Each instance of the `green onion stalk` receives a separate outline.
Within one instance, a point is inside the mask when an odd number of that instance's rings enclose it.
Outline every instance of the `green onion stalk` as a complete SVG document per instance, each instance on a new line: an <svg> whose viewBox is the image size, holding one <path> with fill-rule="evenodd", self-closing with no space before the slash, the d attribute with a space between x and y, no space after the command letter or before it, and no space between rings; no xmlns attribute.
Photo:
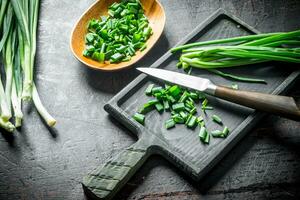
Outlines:
<svg viewBox="0 0 300 200"><path fill-rule="evenodd" d="M20 1L16 0L12 0L15 12L18 19L20 30L18 35L21 46L20 56L21 60L21 64L24 75L22 94L22 99L26 100L33 99L33 102L39 113L49 126L53 126L56 124L56 120L49 114L41 102L37 89L33 81L34 61L35 61L36 49L37 29L39 5L39 0L34 0L28 1L24 0ZM19 87L19 93L21 91Z"/></svg>
<svg viewBox="0 0 300 200"><path fill-rule="evenodd" d="M9 5L7 9L8 13L3 19L2 34L3 32L2 37L3 45L1 48L5 69L6 74L6 78L5 91L2 83L1 76L0 79L0 106L1 110L0 121L0 126L6 130L10 132L14 131L15 128L13 124L9 121L12 115L11 112L10 96L12 77L13 63L14 55L13 50L14 52L14 46L16 38L16 36L11 25L13 24L12 19L12 7Z"/></svg>
<svg viewBox="0 0 300 200"><path fill-rule="evenodd" d="M4 51L3 50L5 59L4 58L5 64L4 62L6 76L5 91L7 104L9 112L11 113L11 104L10 105L11 100L11 96L13 79L14 52L16 47L16 31L12 29L11 28L11 32L10 36L7 41L5 50ZM11 118L11 114L10 113L10 116Z"/></svg>
<svg viewBox="0 0 300 200"><path fill-rule="evenodd" d="M11 118L11 114L9 110L8 104L6 99L6 95L4 89L1 78L0 79L1 82L0 87L0 102L1 106L0 104L1 110L1 118L3 118L5 120L9 120Z"/></svg>
<svg viewBox="0 0 300 200"><path fill-rule="evenodd" d="M12 11L11 6L8 10L7 5L7 1L3 0L1 1L0 16L0 29L2 32L0 43L0 52L1 52L5 44L10 32L10 27L12 23L13 12ZM5 14L7 10L7 14L5 16Z"/></svg>
<svg viewBox="0 0 300 200"><path fill-rule="evenodd" d="M27 101L31 100L32 94L32 82L33 84L32 75L32 69L33 69L32 65L34 64L32 58L32 54L31 50L32 40L30 36L30 29L31 31L30 24L30 17L32 17L28 14L33 10L32 5L36 0L26 1L28 0L11 0L12 5L13 5L15 16L17 17L18 23L19 26L22 33L22 39L24 51L24 57L23 55L24 60L23 63L24 63L23 67L24 77L23 89L22 98Z"/></svg>
<svg viewBox="0 0 300 200"><path fill-rule="evenodd" d="M11 100L14 113L15 123L15 127L17 127L17 128L21 126L23 117L22 108L22 74L20 60L20 53L19 50L16 54L14 61L13 79L12 83Z"/></svg>
<svg viewBox="0 0 300 200"><path fill-rule="evenodd" d="M21 36L19 27L17 27L16 34L19 42L18 43L17 47L18 51L16 51L14 62L13 75L12 87L11 92L11 100L14 113L15 123L15 127L20 127L22 123L23 116L22 109L22 95L23 83L22 70L21 65L23 65L24 58L23 57L24 53L23 44Z"/></svg>
<svg viewBox="0 0 300 200"><path fill-rule="evenodd" d="M13 132L16 127L20 127L22 124L23 115L22 110L22 101L28 101L32 99L35 106L40 115L46 122L48 126L53 126L56 124L56 120L47 112L41 101L35 84L33 75L36 50L37 29L39 5L40 1L38 0L10 0L0 0L0 34L1 38L0 43L0 51L2 55L5 75L5 88L0 75L0 126L9 132ZM13 114L15 125L10 122Z"/></svg>
<svg viewBox="0 0 300 200"><path fill-rule="evenodd" d="M39 113L45 121L46 122L48 126L52 127L56 124L56 120L51 116L43 105L40 99L39 95L37 91L37 89L34 83L33 84L33 101L35 105L35 106Z"/></svg>
<svg viewBox="0 0 300 200"><path fill-rule="evenodd" d="M38 16L39 12L39 0L32 0L31 3L32 12L31 13L31 22L30 20L31 27L30 32L31 30L31 63L31 80L33 80L33 69L36 52L37 29ZM52 127L56 124L56 120L50 115L42 103L39 96L35 83L33 81L32 86L32 95L34 104L39 113L45 121L46 122L48 126Z"/></svg>
<svg viewBox="0 0 300 200"><path fill-rule="evenodd" d="M295 63L300 63L300 53L299 49L300 41L300 30L283 33L272 33L244 36L232 38L208 41L193 43L176 47L170 50L174 53L178 51L182 51L179 63L176 65L188 71L191 67L205 69L218 75L236 80L249 82L264 83L264 80L237 76L230 74L223 73L219 68L224 68L240 66L271 61L275 61ZM207 46L207 45L217 44L223 46ZM230 45L225 46L227 43ZM232 44L237 43L239 44Z"/></svg>
<svg viewBox="0 0 300 200"><path fill-rule="evenodd" d="M3 20L7 9L8 1L9 0L1 0L0 3L0 27L2 27Z"/></svg>

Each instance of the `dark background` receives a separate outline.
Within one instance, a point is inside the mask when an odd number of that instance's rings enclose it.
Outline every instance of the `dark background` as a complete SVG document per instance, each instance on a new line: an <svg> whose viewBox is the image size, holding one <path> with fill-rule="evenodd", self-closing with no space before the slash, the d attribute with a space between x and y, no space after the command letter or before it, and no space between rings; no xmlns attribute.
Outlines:
<svg viewBox="0 0 300 200"><path fill-rule="evenodd" d="M14 199L85 199L80 182L87 173L133 143L135 139L128 130L109 117L103 109L103 105L115 94L138 75L134 68L115 73L105 73L89 70L72 57L69 47L69 39L72 28L78 18L94 1L90 0L71 1L67 0L42 0L39 27L39 37L36 70L36 78L41 97L45 105L58 121L56 128L52 130L47 129L34 109L30 109L30 104L25 107L25 120L21 132L10 135L4 133L0 135L0 199L7 200ZM166 161L157 156L151 157L118 195L116 199L210 199L300 199L300 154L299 150L300 142L300 124L295 122L271 116L263 119L258 126L254 129L199 183L195 183ZM158 58L216 10L221 7L231 12L249 24L263 32L289 31L300 28L300 0L218 0L161 0L166 12L167 18L165 30L160 40L145 59L140 62L135 66L149 66ZM294 86L289 94L300 99L300 91L299 86Z"/></svg>

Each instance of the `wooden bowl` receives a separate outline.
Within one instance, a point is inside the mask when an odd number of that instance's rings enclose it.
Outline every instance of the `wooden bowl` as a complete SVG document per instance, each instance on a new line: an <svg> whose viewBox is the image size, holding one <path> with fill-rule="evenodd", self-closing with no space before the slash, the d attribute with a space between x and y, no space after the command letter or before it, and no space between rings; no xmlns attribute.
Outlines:
<svg viewBox="0 0 300 200"><path fill-rule="evenodd" d="M161 4L156 0L141 0L141 3L144 9L150 25L153 30L153 34L146 43L147 47L143 52L137 51L135 56L132 57L130 61L111 64L107 61L103 63L98 62L91 59L83 56L83 52L85 48L85 36L87 32L87 26L89 22L92 18L98 18L103 15L108 15L107 13L109 5L115 2L120 2L117 0L98 0L83 14L76 24L72 32L70 44L72 52L77 59L84 64L90 67L90 68L107 71L113 71L122 69L130 66L139 61L142 57L146 55L158 40L161 35L163 31L166 19L164 10Z"/></svg>

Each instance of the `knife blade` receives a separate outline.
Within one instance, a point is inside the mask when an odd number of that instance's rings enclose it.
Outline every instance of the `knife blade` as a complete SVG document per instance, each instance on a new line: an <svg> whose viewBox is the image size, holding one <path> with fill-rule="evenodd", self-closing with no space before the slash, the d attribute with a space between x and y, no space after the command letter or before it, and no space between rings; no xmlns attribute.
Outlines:
<svg viewBox="0 0 300 200"><path fill-rule="evenodd" d="M213 95L215 94L216 86L208 79L184 74L167 70L154 68L136 68L140 71L144 73L162 80L185 87L199 91L200 91Z"/></svg>
<svg viewBox="0 0 300 200"><path fill-rule="evenodd" d="M288 118L293 120L300 121L300 109L293 98L291 97L261 93L252 91L248 91L236 90L226 87L218 86L213 83L208 79L184 74L170 71L162 69L150 68L136 68L140 71L144 73L162 80L185 87L204 92L222 99L255 109Z"/></svg>

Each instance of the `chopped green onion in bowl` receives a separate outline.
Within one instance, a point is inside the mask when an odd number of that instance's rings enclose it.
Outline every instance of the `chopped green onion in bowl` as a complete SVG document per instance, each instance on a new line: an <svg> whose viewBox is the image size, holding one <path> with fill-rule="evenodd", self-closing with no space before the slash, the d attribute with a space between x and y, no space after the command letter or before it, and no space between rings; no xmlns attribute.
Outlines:
<svg viewBox="0 0 300 200"><path fill-rule="evenodd" d="M85 42L86 46L83 55L101 63L108 61L111 63L117 63L130 61L133 56L135 56L136 52L145 50L147 47L146 43L147 41L153 33L153 31L146 16L145 16L143 8L140 1L136 0L126 1L128 0L123 0L119 3L116 2L109 6L108 11L108 16L103 16L98 19L94 19L90 20L87 28L88 32L85 37Z"/></svg>

